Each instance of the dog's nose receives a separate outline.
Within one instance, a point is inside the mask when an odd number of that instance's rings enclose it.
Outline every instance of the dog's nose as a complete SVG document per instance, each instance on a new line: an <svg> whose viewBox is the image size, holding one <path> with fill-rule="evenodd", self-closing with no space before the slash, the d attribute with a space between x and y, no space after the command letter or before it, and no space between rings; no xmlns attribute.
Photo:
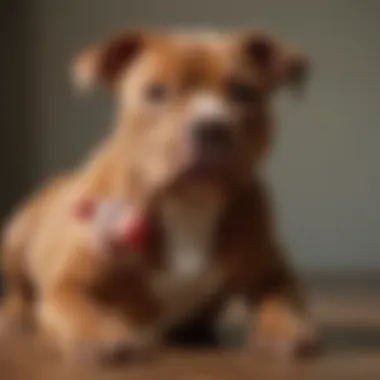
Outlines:
<svg viewBox="0 0 380 380"><path fill-rule="evenodd" d="M196 125L193 132L194 142L199 148L204 149L214 148L223 149L227 149L231 142L231 129L228 123L224 121L220 120L207 120L201 122Z"/></svg>

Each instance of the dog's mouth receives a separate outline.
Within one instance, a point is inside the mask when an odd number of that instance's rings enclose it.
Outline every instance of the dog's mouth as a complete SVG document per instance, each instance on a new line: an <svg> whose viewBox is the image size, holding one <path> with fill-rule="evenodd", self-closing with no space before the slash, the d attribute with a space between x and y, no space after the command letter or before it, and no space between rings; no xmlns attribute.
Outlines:
<svg viewBox="0 0 380 380"><path fill-rule="evenodd" d="M211 149L206 153L198 154L186 165L183 168L180 172L175 182L176 187L187 187L202 186L224 188L232 181L234 172L234 158L232 154L226 154L226 152Z"/></svg>
<svg viewBox="0 0 380 380"><path fill-rule="evenodd" d="M189 178L209 180L221 179L227 176L231 169L231 164L230 159L220 152L216 150L214 151L210 151L202 155L195 160L186 170L186 174Z"/></svg>

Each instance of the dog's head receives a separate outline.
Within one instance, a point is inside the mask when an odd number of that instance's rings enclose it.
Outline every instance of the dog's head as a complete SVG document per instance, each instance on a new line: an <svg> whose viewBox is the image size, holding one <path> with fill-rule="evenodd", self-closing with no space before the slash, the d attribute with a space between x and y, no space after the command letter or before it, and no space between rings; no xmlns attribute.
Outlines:
<svg viewBox="0 0 380 380"><path fill-rule="evenodd" d="M301 84L305 78L307 66L305 58L284 43L263 32L207 33L152 33L144 31L126 31L81 54L74 65L77 82L86 87L98 82L113 88L117 95L118 106L116 139L125 141L124 150L134 167L148 183L164 173L184 189L196 184L205 184L220 188L246 181L265 157L271 142L270 101L276 91L283 86Z"/></svg>

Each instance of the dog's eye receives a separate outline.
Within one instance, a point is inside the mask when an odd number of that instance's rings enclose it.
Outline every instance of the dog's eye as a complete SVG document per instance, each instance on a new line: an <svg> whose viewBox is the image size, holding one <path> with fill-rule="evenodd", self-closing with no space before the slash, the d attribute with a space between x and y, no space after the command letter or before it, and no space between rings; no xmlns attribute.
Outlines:
<svg viewBox="0 0 380 380"><path fill-rule="evenodd" d="M245 83L236 81L231 81L228 86L228 95L230 99L237 103L244 104L250 104L258 100L260 96L259 90L254 86L250 84Z"/></svg>
<svg viewBox="0 0 380 380"><path fill-rule="evenodd" d="M169 92L167 86L164 85L166 84L158 83L154 83L149 86L148 87L146 91L146 97L149 101L154 102L160 102L164 101L167 97Z"/></svg>

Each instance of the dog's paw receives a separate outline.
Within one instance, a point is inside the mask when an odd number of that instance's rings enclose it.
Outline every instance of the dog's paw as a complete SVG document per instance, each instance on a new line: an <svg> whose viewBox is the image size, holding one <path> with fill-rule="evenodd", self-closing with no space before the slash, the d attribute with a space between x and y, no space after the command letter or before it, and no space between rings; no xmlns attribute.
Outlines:
<svg viewBox="0 0 380 380"><path fill-rule="evenodd" d="M135 339L115 339L94 341L92 340L77 342L66 345L63 351L64 361L69 365L89 365L94 366L112 365L124 363L130 360L138 359L146 356L150 354L154 346L154 341L143 336L140 336Z"/></svg>
<svg viewBox="0 0 380 380"><path fill-rule="evenodd" d="M273 334L258 334L251 340L251 346L254 352L264 353L273 356L280 356L284 357L295 356L305 356L314 355L317 351L319 347L317 340L314 336L293 336L291 337L280 334L277 335Z"/></svg>
<svg viewBox="0 0 380 380"><path fill-rule="evenodd" d="M64 352L64 359L67 365L99 365L116 364L127 361L136 355L137 351L129 342L121 341L108 342L104 341L105 342L83 342L72 347L67 348Z"/></svg>
<svg viewBox="0 0 380 380"><path fill-rule="evenodd" d="M319 348L319 344L314 326L300 316L289 311L289 313L283 313L270 316L266 315L261 316L258 320L251 336L250 345L253 350L262 353L278 356L303 356L314 355Z"/></svg>

